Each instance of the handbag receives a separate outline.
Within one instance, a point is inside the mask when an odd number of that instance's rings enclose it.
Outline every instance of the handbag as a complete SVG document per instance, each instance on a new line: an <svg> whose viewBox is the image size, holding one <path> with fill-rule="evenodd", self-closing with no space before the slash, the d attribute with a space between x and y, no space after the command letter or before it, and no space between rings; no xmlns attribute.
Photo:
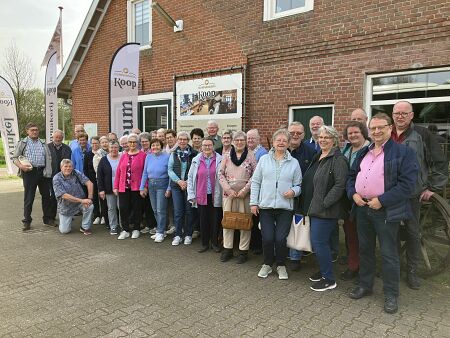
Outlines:
<svg viewBox="0 0 450 338"><path fill-rule="evenodd" d="M248 231L251 230L253 224L252 219L252 214L243 213L237 212L225 211L223 216L222 223L222 227L225 229L244 230Z"/></svg>
<svg viewBox="0 0 450 338"><path fill-rule="evenodd" d="M309 216L295 215L294 214L291 226L290 231L287 238L287 247L300 251L305 251L312 252L312 248L310 236L310 220Z"/></svg>

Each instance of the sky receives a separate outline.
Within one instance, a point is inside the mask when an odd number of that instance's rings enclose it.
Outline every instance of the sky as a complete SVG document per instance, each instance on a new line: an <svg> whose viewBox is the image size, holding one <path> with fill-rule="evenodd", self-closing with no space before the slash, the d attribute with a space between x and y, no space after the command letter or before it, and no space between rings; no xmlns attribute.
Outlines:
<svg viewBox="0 0 450 338"><path fill-rule="evenodd" d="M82 25L91 4L92 0L0 0L1 5L0 18L0 74L1 72L1 67L4 63L4 55L6 50L13 40L20 51L31 59L32 65L35 72L35 82L34 86L43 89L45 74L45 67L40 67L58 21L59 15L59 6L63 6L62 19L63 51L64 61L66 61Z"/></svg>

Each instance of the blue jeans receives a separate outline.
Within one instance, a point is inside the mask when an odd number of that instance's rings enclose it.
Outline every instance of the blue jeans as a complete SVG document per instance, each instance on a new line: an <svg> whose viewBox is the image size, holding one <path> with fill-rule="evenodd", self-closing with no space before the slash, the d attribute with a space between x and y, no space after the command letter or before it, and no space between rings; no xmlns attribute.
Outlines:
<svg viewBox="0 0 450 338"><path fill-rule="evenodd" d="M286 239L289 233L293 216L293 211L281 209L260 209L259 212L261 228L262 242L264 258L264 264L272 266L275 260L277 266L284 266L288 250L286 244Z"/></svg>
<svg viewBox="0 0 450 338"><path fill-rule="evenodd" d="M92 204L87 208L85 208L81 203L79 207L80 212L82 212L82 223L81 225L82 229L87 230L91 228L92 217L93 213L94 206ZM65 234L69 233L71 230L72 216L70 216L59 214L59 229L60 233Z"/></svg>
<svg viewBox="0 0 450 338"><path fill-rule="evenodd" d="M180 237L185 236L192 236L193 229L192 220L192 212L191 203L188 202L187 197L187 192L182 190L178 187L172 187L172 194L174 214L174 221L176 229L175 235Z"/></svg>
<svg viewBox="0 0 450 338"><path fill-rule="evenodd" d="M311 243L320 267L320 271L323 277L333 281L335 281L333 270L332 258L330 241L333 232L337 226L337 219L329 219L313 217L310 217L311 225Z"/></svg>
<svg viewBox="0 0 450 338"><path fill-rule="evenodd" d="M378 237L382 259L382 267L383 289L385 296L399 296L400 265L397 242L397 239L400 222L388 222L386 219L386 212L382 209L378 210L374 210L364 205L364 207L357 207L356 211L359 246L360 261L359 278L359 286L372 291L374 281L376 266L375 252L376 244L376 237Z"/></svg>
<svg viewBox="0 0 450 338"><path fill-rule="evenodd" d="M152 208L154 212L157 223L157 233L163 234L165 230L166 226L167 208L167 204L168 200L165 196L165 192L167 191L169 181L166 179L149 179L148 184L148 188L149 196Z"/></svg>

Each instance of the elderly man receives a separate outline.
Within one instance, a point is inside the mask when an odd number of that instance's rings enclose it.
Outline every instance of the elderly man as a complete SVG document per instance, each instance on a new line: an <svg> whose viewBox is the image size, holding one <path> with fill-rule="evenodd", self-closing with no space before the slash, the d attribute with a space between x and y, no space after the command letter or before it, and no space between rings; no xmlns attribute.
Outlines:
<svg viewBox="0 0 450 338"><path fill-rule="evenodd" d="M260 135L258 129L252 129L247 132L247 147L255 153L255 157L257 161L264 155L268 153L268 152L260 143Z"/></svg>
<svg viewBox="0 0 450 338"><path fill-rule="evenodd" d="M418 179L415 183L415 190L411 200L414 217L405 222L407 235L406 242L407 274L407 280L408 286L412 289L420 289L420 282L416 273L418 263L421 255L420 214L420 201L428 201L435 191L441 190L446 186L448 178L448 168L445 156L434 135L425 128L416 125L412 122L414 115L412 105L406 101L399 101L394 105L392 114L394 122L394 127L392 135L393 140L398 143L404 144L413 149L417 156L420 168Z"/></svg>
<svg viewBox="0 0 450 338"><path fill-rule="evenodd" d="M400 222L413 217L411 208L410 197L413 191L419 169L415 152L411 148L396 143L391 139L392 121L388 115L381 113L373 116L369 124L372 139L374 143L367 147L355 161L350 172L347 184L347 195L355 204L353 210L356 214L360 258L359 285L348 295L353 299L359 299L372 293L376 267L375 251L376 245L376 237L378 236L382 259L382 268L383 288L385 299L384 310L388 313L395 313L398 309L397 299L399 294L400 263L397 242Z"/></svg>
<svg viewBox="0 0 450 338"><path fill-rule="evenodd" d="M305 143L308 145L313 148L316 152L320 152L320 147L318 143L319 129L324 125L324 121L322 117L320 116L314 116L310 119L309 124L309 126L312 137Z"/></svg>
<svg viewBox="0 0 450 338"><path fill-rule="evenodd" d="M222 147L221 135L220 137L218 134L219 128L218 124L215 120L211 120L207 122L207 128L206 126L207 136L208 136L212 138L214 143L214 150L216 151Z"/></svg>
<svg viewBox="0 0 450 338"><path fill-rule="evenodd" d="M79 135L84 134L86 133L84 128L83 125L75 125L74 132L75 139L72 140L69 144L69 146L73 152L79 145L78 138ZM90 145L88 142L86 146L88 150L90 149Z"/></svg>
<svg viewBox="0 0 450 338"><path fill-rule="evenodd" d="M22 221L23 225L22 231L26 231L30 229L32 220L31 214L37 186L39 190L42 197L43 223L49 225L53 225L50 209L51 200L50 193L50 180L52 173L52 166L50 150L46 144L39 139L39 127L34 123L28 123L26 126L26 132L28 136L20 141L16 147L12 158L13 162L19 169L19 175L23 178L24 194L24 217Z"/></svg>
<svg viewBox="0 0 450 338"><path fill-rule="evenodd" d="M60 162L61 171L54 176L53 181L53 186L58 203L59 225L59 230L63 235L71 231L72 217L81 212L82 214L82 222L80 231L86 235L91 235L91 227L93 208L93 183L81 172L73 168L72 160L64 159ZM87 197L86 194L83 185L87 187Z"/></svg>
<svg viewBox="0 0 450 338"><path fill-rule="evenodd" d="M351 121L357 121L362 123L365 125L367 125L368 119L368 117L366 113L363 109L359 108L357 108L351 112Z"/></svg>
<svg viewBox="0 0 450 338"><path fill-rule="evenodd" d="M63 159L71 159L71 154L72 152L69 146L63 143L64 133L60 130L54 130L52 137L52 142L47 144L51 154L52 164L52 179L60 170L60 164ZM55 221L57 210L57 201L54 194L53 186L51 183L50 186L51 196L50 213L52 217L50 221L50 225L55 225Z"/></svg>

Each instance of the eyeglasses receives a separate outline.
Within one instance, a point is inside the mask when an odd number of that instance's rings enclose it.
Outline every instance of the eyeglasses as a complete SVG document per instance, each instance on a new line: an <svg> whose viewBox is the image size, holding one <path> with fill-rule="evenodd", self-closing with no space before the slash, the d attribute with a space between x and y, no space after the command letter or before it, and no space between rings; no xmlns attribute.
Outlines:
<svg viewBox="0 0 450 338"><path fill-rule="evenodd" d="M394 112L392 115L396 117L400 117L399 116L403 117L407 117L411 112Z"/></svg>
<svg viewBox="0 0 450 338"><path fill-rule="evenodd" d="M387 124L386 125L380 126L371 127L368 129L372 132L375 132L376 130L380 130L380 131L384 129L386 127L391 125Z"/></svg>
<svg viewBox="0 0 450 338"><path fill-rule="evenodd" d="M208 148L209 147L213 147L213 145L206 144L208 145L203 144L202 147Z"/></svg>
<svg viewBox="0 0 450 338"><path fill-rule="evenodd" d="M334 138L330 136L329 136L319 136L318 139L321 140L330 140Z"/></svg>
<svg viewBox="0 0 450 338"><path fill-rule="evenodd" d="M179 138L178 141L186 141L187 143L188 139L184 138Z"/></svg>
<svg viewBox="0 0 450 338"><path fill-rule="evenodd" d="M235 139L234 142L245 142L245 139Z"/></svg>
<svg viewBox="0 0 450 338"><path fill-rule="evenodd" d="M294 135L300 136L305 133L303 132L289 132L291 136L296 136Z"/></svg>
<svg viewBox="0 0 450 338"><path fill-rule="evenodd" d="M136 144L138 142L136 141L128 141L128 143L132 144Z"/></svg>

